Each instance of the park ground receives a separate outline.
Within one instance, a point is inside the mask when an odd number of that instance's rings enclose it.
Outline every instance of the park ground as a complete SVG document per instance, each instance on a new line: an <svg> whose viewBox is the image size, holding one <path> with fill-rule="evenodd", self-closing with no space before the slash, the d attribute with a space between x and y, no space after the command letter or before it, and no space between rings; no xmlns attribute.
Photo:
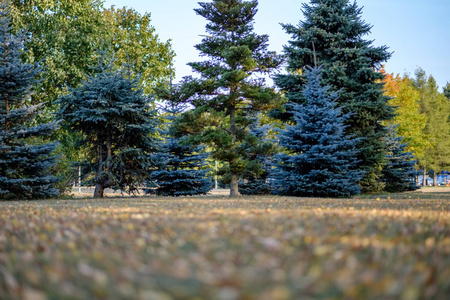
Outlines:
<svg viewBox="0 0 450 300"><path fill-rule="evenodd" d="M327 199L260 196L231 199L220 193L208 196L171 198L157 197L110 197L100 200L81 198L40 201L0 202L0 299L23 299L30 300L53 299L255 299L281 300L286 299L447 299L450 294L450 192L443 188L400 194L363 196L350 199Z"/></svg>

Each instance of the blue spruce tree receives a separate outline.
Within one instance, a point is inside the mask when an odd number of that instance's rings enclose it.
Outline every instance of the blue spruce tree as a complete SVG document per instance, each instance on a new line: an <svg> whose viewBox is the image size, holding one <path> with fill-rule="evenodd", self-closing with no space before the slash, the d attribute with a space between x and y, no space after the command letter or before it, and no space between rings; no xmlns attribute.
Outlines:
<svg viewBox="0 0 450 300"><path fill-rule="evenodd" d="M245 157L248 161L247 167L243 175L243 181L239 182L239 192L243 195L259 195L270 194L272 189L271 184L269 181L272 168L274 155L279 152L279 147L276 142L271 139L268 132L272 129L270 125L262 125L258 122L250 126L251 139L247 140L243 145L246 149L246 153Z"/></svg>
<svg viewBox="0 0 450 300"><path fill-rule="evenodd" d="M288 101L305 104L302 92L306 83L305 75L297 71L314 64L314 58L318 61L322 68L322 82L324 86L329 86L330 90L338 93L338 106L342 108L343 114L351 113L345 122L347 135L363 138L355 146L357 150L358 169L363 170L364 174L359 183L363 192L370 193L383 191L384 185L381 179L381 171L386 162L384 138L387 132L383 122L391 120L394 116L394 110L388 103L390 98L384 94L384 74L380 71L381 65L391 57L386 46L375 46L374 41L365 39L373 27L362 19L362 8L358 7L356 1L344 0L304 0L302 21L297 25L285 24L281 25L291 37L284 49L288 62L289 74L280 74L274 77L275 83L285 94ZM289 111L285 112L278 111L273 113L284 120L290 119Z"/></svg>
<svg viewBox="0 0 450 300"><path fill-rule="evenodd" d="M172 106L165 109L166 110L169 129L163 131L164 139L164 143L159 152L153 158L157 165L157 169L151 172L149 179L150 183L156 185L155 191L157 195L170 196L188 196L206 194L214 187L211 178L207 176L209 171L206 166L206 161L208 154L203 152L202 147L185 144L182 137L177 137L171 132L170 127L173 121L182 111L181 107Z"/></svg>
<svg viewBox="0 0 450 300"><path fill-rule="evenodd" d="M69 130L81 133L83 137L88 159L86 163L90 169L95 187L94 198L103 198L106 187L130 193L135 193L147 178L148 172L154 165L151 157L157 150L156 129L159 124L152 101L143 94L137 79L131 79L128 70L114 70L111 63L105 63L106 53L101 53L96 75L90 77L80 86L71 90L69 94L59 98L57 102L60 106L58 113Z"/></svg>
<svg viewBox="0 0 450 300"><path fill-rule="evenodd" d="M414 179L418 172L414 169L416 162L412 153L406 151L407 144L402 143L402 137L398 136L394 126L388 127L389 133L386 137L387 155L387 164L383 170L382 175L382 179L385 183L385 190L389 192L401 192L410 191L418 189L414 180Z"/></svg>
<svg viewBox="0 0 450 300"><path fill-rule="evenodd" d="M34 125L34 120L41 105L28 105L32 91L32 86L38 82L37 77L41 71L37 64L23 63L21 59L24 49L24 43L25 37L24 33L12 34L10 22L8 17L9 11L4 1L0 6L0 133L0 200L19 199L39 199L57 196L60 192L52 185L58 180L50 174L49 169L55 165L55 157L51 155L55 147L55 143L45 143L45 138L54 132L58 126L57 122Z"/></svg>
<svg viewBox="0 0 450 300"><path fill-rule="evenodd" d="M357 182L363 176L362 172L355 170L357 162L355 157L358 155L354 149L357 140L345 135L345 120L350 116L341 114L341 109L336 107L338 96L334 93L328 94L328 87L322 87L320 83L321 77L321 69L315 68L306 71L307 84L303 92L306 104L291 103L290 106L295 124L288 126L280 133L280 145L286 148L287 153L276 155L276 170L274 174L274 179L273 193L278 194L296 196L341 197L348 197L360 193L360 188Z"/></svg>

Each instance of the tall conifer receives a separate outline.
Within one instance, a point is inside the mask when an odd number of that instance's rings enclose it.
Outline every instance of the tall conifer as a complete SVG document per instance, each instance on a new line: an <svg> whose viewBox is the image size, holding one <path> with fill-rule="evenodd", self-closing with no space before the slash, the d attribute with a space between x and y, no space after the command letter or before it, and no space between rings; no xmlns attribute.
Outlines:
<svg viewBox="0 0 450 300"><path fill-rule="evenodd" d="M58 127L57 122L37 125L33 125L33 120L37 116L40 105L28 106L32 92L32 87L38 82L37 77L41 71L37 64L23 63L21 59L24 47L25 34L21 33L15 35L11 33L11 24L8 17L9 11L5 1L0 6L0 146L0 199L30 199L54 197L60 192L52 186L58 180L49 174L49 168L55 165L55 158L52 154L56 144L45 143L45 137L53 133Z"/></svg>
<svg viewBox="0 0 450 300"><path fill-rule="evenodd" d="M323 84L338 92L339 97L338 102L345 114L352 113L346 121L347 127L346 134L362 137L357 144L358 154L358 168L364 171L365 175L360 182L364 192L374 192L382 190L381 171L386 162L384 138L387 130L381 121L390 120L393 116L393 110L388 104L389 97L383 95L383 74L378 71L382 63L389 59L391 55L387 50L386 46L374 47L371 40L365 40L364 36L370 33L371 26L361 19L362 10L358 7L356 3L350 4L349 0L311 0L309 4L304 4L303 9L305 20L300 22L298 26L287 24L283 25L286 32L293 36L284 50L288 58L288 67L291 74L275 76L275 82L285 92L289 101L296 103L304 103L305 99L302 93L306 80L305 75L301 72L305 66L314 65L314 56L323 68ZM280 116L284 117L291 116L288 105L286 114Z"/></svg>
<svg viewBox="0 0 450 300"><path fill-rule="evenodd" d="M253 22L257 9L257 1L231 0L214 0L210 2L199 2L201 8L195 9L196 13L210 21L206 26L207 36L195 47L209 60L190 64L194 71L200 74L201 78L197 79L187 78L181 90L183 101L192 104L194 108L181 117L177 126L180 131L189 134L189 140L194 143L210 145L213 150L213 157L223 162L231 181L230 196L239 196L238 185L238 180L245 171L248 161L243 157L247 150L243 145L251 134L247 127L256 121L258 112L271 109L278 103L279 95L271 88L266 87L263 79L257 76L272 71L281 64L281 58L274 53L267 50L268 44L268 35L258 35L253 32Z"/></svg>

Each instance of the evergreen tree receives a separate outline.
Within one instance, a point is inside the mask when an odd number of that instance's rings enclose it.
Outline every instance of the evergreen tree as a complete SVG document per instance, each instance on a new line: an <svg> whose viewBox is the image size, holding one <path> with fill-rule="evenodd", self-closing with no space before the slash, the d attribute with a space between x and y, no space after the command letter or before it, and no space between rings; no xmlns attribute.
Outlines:
<svg viewBox="0 0 450 300"><path fill-rule="evenodd" d="M201 147L183 144L183 138L175 137L170 130L164 130L165 141L160 150L154 157L157 169L150 174L149 180L156 185L155 191L157 195L172 196L189 196L205 194L209 192L213 187L212 179L207 176L209 171L206 167L205 162L209 154L203 152ZM179 115L182 109L178 107L169 107L171 108L165 109L170 126L177 115Z"/></svg>
<svg viewBox="0 0 450 300"><path fill-rule="evenodd" d="M364 138L357 143L357 152L358 168L364 171L364 177L359 181L364 192L375 192L383 189L383 184L380 178L382 169L385 163L385 152L384 137L386 133L386 129L382 122L393 118L393 110L388 104L389 97L383 95L383 74L378 71L382 63L389 59L391 54L387 52L387 47L374 47L371 41L362 38L370 32L371 26L361 19L361 10L356 3L350 4L348 0L311 0L309 4L304 4L303 9L305 20L300 22L298 26L288 24L283 26L286 31L292 38L284 49L288 59L288 67L290 74L275 76L275 82L285 93L290 102L303 104L305 100L302 91L305 85L305 75L300 72L305 66L314 65L314 56L319 64L323 66L323 84L329 87L339 95L338 103L342 108L344 114L351 113L350 117L346 120L346 134ZM279 116L286 118L292 116L289 112L290 106L286 106L287 113Z"/></svg>
<svg viewBox="0 0 450 300"><path fill-rule="evenodd" d="M253 32L253 22L257 9L257 1L231 0L214 0L210 2L199 2L201 8L195 9L196 13L206 18L209 22L206 26L207 35L196 48L210 60L189 64L193 69L201 75L200 79L187 78L181 90L182 101L192 104L194 108L181 116L177 126L180 132L189 134L189 141L196 144L205 144L214 149L213 158L222 161L229 175L230 181L230 196L239 196L238 179L245 171L248 162L244 157L246 150L243 144L251 134L248 129L249 125L255 122L258 112L270 109L278 104L279 96L273 89L265 86L264 79L258 79L257 75L270 72L281 64L281 58L274 53L267 51L268 43L268 35L258 35Z"/></svg>
<svg viewBox="0 0 450 300"><path fill-rule="evenodd" d="M250 131L253 137L258 142L250 142L247 146L248 150L245 156L249 163L246 171L243 175L244 180L239 183L239 192L244 195L262 195L271 193L270 175L272 170L274 155L279 152L279 147L277 144L269 134L272 129L272 127L268 125L262 125L258 122L250 126Z"/></svg>
<svg viewBox="0 0 450 300"><path fill-rule="evenodd" d="M336 108L337 100L337 93L328 94L329 88L321 87L321 69L315 68L306 71L307 84L303 92L306 103L302 105L294 102L290 103L290 109L293 115L294 125L287 126L280 134L280 145L286 148L287 153L276 156L276 170L274 174L274 193L284 195L303 196L338 197L347 197L360 193L360 188L357 183L363 175L361 171L355 170L357 153L354 149L357 139L353 139L345 135L345 120L350 116L341 114L341 108Z"/></svg>
<svg viewBox="0 0 450 300"><path fill-rule="evenodd" d="M402 137L398 136L394 126L389 126L389 133L386 138L387 152L387 164L383 171L383 176L382 178L385 183L385 190L389 192L402 192L415 190L418 188L413 180L417 174L415 167L416 162L412 153L406 150L407 144L402 142Z"/></svg>
<svg viewBox="0 0 450 300"><path fill-rule="evenodd" d="M24 47L25 33L20 33L15 35L11 33L11 24L8 17L9 11L5 1L0 6L0 134L0 199L28 199L47 198L56 196L60 192L52 186L58 180L49 174L49 168L55 165L55 158L52 154L56 144L45 143L45 137L53 133L58 128L57 121L33 126L33 121L37 114L40 105L28 106L33 86L38 82L37 78L41 71L37 64L23 63L21 59Z"/></svg>
<svg viewBox="0 0 450 300"><path fill-rule="evenodd" d="M111 188L128 192L135 192L139 186L147 177L147 172L153 165L150 155L156 151L155 135L157 124L156 114L150 99L144 96L142 91L138 86L138 82L123 71L114 71L111 67L111 63L104 65L104 53L98 67L98 73L91 77L79 87L71 90L70 94L59 98L60 109L58 115L65 119L65 123L69 129L83 133L85 140L85 145L89 152L91 171L95 174L94 183L96 187L94 194L95 199L103 197L104 189Z"/></svg>
<svg viewBox="0 0 450 300"><path fill-rule="evenodd" d="M450 100L450 82L447 82L447 83L443 89L444 94L446 98Z"/></svg>

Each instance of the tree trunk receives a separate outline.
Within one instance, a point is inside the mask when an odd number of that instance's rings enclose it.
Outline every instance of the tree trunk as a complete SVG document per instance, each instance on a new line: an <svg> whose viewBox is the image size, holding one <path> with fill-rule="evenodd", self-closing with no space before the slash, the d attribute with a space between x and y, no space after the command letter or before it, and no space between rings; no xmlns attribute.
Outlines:
<svg viewBox="0 0 450 300"><path fill-rule="evenodd" d="M437 184L437 175L435 171L433 171L433 186L435 186L436 188Z"/></svg>
<svg viewBox="0 0 450 300"><path fill-rule="evenodd" d="M112 144L111 131L112 130L108 129L107 138L107 169L108 175L111 171L112 161L111 162L112 156ZM108 180L109 182L109 177Z"/></svg>
<svg viewBox="0 0 450 300"><path fill-rule="evenodd" d="M105 182L104 184L105 188L113 186L115 183L112 178L111 176L112 168L112 142L111 131L108 127L107 139L106 150L106 168L107 178L105 178Z"/></svg>
<svg viewBox="0 0 450 300"><path fill-rule="evenodd" d="M230 170L231 168L230 175L231 179L230 184L230 197L236 197L240 196L240 194L238 188L238 176L233 170L234 165L233 161L230 161ZM235 119L236 109L234 106L230 108L230 131L232 138L232 143L235 144L237 134L236 129L236 121Z"/></svg>
<svg viewBox="0 0 450 300"><path fill-rule="evenodd" d="M96 185L94 193L94 198L103 198L104 194L104 179L102 178L103 168L103 149L102 144L98 145L98 155L99 157L98 168L96 176Z"/></svg>
<svg viewBox="0 0 450 300"><path fill-rule="evenodd" d="M422 186L425 187L426 185L426 169L424 166L423 173L423 179Z"/></svg>
<svg viewBox="0 0 450 300"><path fill-rule="evenodd" d="M230 191L230 197L237 197L241 196L238 189L238 176L232 172L231 173Z"/></svg>
<svg viewBox="0 0 450 300"><path fill-rule="evenodd" d="M103 183L99 182L96 185L94 193L94 198L103 198L104 196L104 187Z"/></svg>

